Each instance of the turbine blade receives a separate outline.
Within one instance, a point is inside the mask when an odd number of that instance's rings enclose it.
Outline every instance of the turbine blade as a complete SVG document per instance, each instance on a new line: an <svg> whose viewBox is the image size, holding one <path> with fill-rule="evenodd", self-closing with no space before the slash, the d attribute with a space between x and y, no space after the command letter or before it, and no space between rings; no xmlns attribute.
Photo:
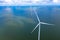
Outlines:
<svg viewBox="0 0 60 40"><path fill-rule="evenodd" d="M34 29L33 29L31 33L38 27L40 23L38 23Z"/></svg>
<svg viewBox="0 0 60 40"><path fill-rule="evenodd" d="M39 22L42 24L49 25L53 25L55 24L44 23L45 22Z"/></svg>

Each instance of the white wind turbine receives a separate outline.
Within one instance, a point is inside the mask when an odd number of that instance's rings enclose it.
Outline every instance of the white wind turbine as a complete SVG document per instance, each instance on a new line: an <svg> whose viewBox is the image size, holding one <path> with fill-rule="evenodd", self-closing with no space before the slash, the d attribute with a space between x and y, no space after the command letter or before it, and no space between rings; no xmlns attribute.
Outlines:
<svg viewBox="0 0 60 40"><path fill-rule="evenodd" d="M38 40L40 40L40 30L41 24L49 25L53 25L55 24L50 24L42 22L40 20L36 11L35 10L34 8L33 10L36 16L39 23L38 23L32 31L31 33L35 31L34 30L38 27L39 27L38 31L39 29L38 34ZM31 6L31 8L32 8L32 7Z"/></svg>

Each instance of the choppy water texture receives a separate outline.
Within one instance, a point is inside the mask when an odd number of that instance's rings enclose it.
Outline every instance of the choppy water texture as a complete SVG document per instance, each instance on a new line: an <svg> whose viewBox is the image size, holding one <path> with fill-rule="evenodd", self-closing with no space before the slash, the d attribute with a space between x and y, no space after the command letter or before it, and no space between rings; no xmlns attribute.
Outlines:
<svg viewBox="0 0 60 40"><path fill-rule="evenodd" d="M37 36L38 32L38 27L31 35L31 32L35 26L36 26L38 22L35 14L34 15L34 11L32 9L31 10L29 6L24 6L26 7L22 6L8 6L10 7L4 6L0 6L0 40L37 40L38 34ZM41 40L60 40L59 36L60 38L60 30L59 32L60 28L59 25L60 27L60 6L39 6L37 7L33 7L31 8L36 8L36 11L39 17L42 22L48 22L46 23L56 24L53 26L41 25Z"/></svg>

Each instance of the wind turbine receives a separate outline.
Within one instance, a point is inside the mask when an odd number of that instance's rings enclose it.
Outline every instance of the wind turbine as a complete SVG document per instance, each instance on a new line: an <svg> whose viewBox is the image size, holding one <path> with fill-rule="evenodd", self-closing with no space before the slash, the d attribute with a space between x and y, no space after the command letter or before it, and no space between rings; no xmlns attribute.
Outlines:
<svg viewBox="0 0 60 40"><path fill-rule="evenodd" d="M49 25L53 25L54 24L50 24L42 22L41 22L36 11L35 12L35 7L33 10L36 16L39 23L38 23L32 31L31 33L35 31L34 30L38 27L39 28L38 31L38 40L40 40L40 34L41 24ZM32 7L31 6L31 8L32 8Z"/></svg>

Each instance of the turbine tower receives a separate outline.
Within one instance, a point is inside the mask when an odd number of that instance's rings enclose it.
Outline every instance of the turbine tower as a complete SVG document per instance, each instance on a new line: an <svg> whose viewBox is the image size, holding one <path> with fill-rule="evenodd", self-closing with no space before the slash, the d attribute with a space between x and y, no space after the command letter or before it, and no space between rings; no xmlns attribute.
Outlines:
<svg viewBox="0 0 60 40"><path fill-rule="evenodd" d="M36 16L39 23L38 23L32 31L31 33L35 31L34 30L38 27L39 28L38 31L38 40L40 40L40 34L41 24L49 25L53 25L54 24L50 24L42 22L41 22L36 11L35 12L35 7L34 9L31 7L33 10Z"/></svg>

